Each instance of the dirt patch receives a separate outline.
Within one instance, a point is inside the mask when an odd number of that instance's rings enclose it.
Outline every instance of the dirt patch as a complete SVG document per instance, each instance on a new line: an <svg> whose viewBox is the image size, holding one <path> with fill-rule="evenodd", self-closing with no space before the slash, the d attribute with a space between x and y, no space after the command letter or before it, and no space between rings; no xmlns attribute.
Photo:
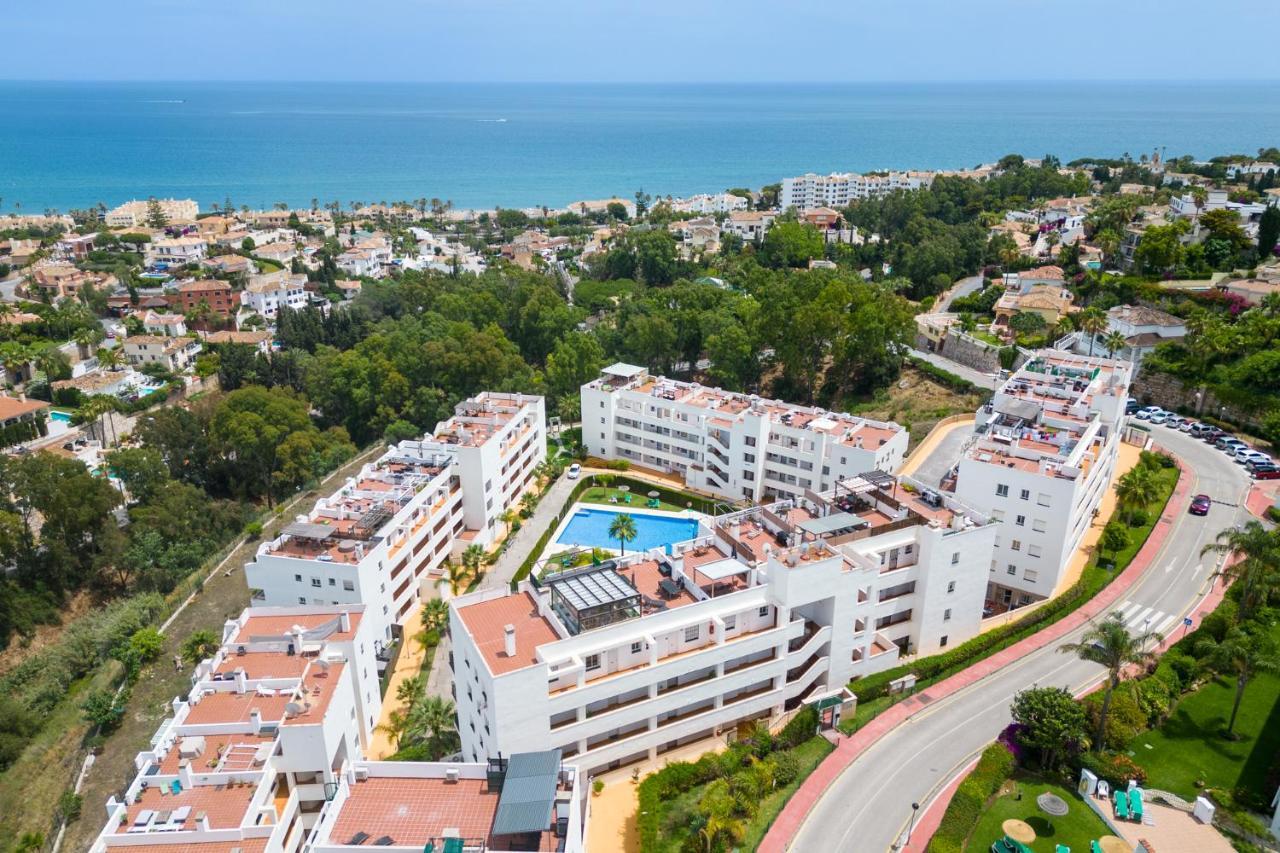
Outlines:
<svg viewBox="0 0 1280 853"><path fill-rule="evenodd" d="M877 393L873 398L859 402L851 400L849 410L856 414L873 419L893 421L903 425L910 431L910 447L915 446L939 420L952 415L973 412L982 404L982 397L973 393L961 393L937 382L918 370L908 366L903 369L900 379L888 388Z"/></svg>
<svg viewBox="0 0 1280 853"><path fill-rule="evenodd" d="M59 607L63 619L59 624L39 625L29 638L14 636L7 647L0 651L0 676L6 673L46 647L60 640L67 626L90 611L95 605L95 598L87 592L82 591L74 595Z"/></svg>

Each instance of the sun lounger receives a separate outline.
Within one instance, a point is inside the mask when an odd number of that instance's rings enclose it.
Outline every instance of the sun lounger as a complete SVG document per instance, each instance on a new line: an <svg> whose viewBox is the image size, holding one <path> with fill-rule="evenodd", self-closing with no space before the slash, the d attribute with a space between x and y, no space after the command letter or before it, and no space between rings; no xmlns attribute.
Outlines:
<svg viewBox="0 0 1280 853"><path fill-rule="evenodd" d="M170 821L171 823L179 825L183 824L191 814L191 806L181 806L173 811Z"/></svg>
<svg viewBox="0 0 1280 853"><path fill-rule="evenodd" d="M1060 844L1055 846L1055 853L1070 853L1070 848L1065 845Z"/></svg>
<svg viewBox="0 0 1280 853"><path fill-rule="evenodd" d="M1102 850L1097 840L1092 840L1090 843L1090 853L1102 853Z"/></svg>
<svg viewBox="0 0 1280 853"><path fill-rule="evenodd" d="M1135 787L1129 791L1129 803L1132 819L1140 823L1143 818L1143 794L1140 788Z"/></svg>
<svg viewBox="0 0 1280 853"><path fill-rule="evenodd" d="M1116 791L1114 795L1114 805L1116 817L1120 819L1128 819L1129 813L1128 799L1124 791Z"/></svg>

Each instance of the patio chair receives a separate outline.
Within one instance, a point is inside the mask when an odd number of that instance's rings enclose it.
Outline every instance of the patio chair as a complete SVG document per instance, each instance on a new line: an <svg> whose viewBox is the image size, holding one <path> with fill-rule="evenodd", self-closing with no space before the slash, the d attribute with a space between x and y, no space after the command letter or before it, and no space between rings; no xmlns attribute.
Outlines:
<svg viewBox="0 0 1280 853"><path fill-rule="evenodd" d="M1137 822L1142 822L1143 816L1143 795L1141 789L1135 787L1129 791L1129 803L1132 819Z"/></svg>
<svg viewBox="0 0 1280 853"><path fill-rule="evenodd" d="M1090 853L1102 853L1102 850L1097 840L1092 840L1090 843Z"/></svg>
<svg viewBox="0 0 1280 853"><path fill-rule="evenodd" d="M1070 849L1067 845L1058 844L1055 848L1055 853L1070 853Z"/></svg>
<svg viewBox="0 0 1280 853"><path fill-rule="evenodd" d="M1116 817L1120 819L1129 819L1129 810L1128 799L1125 792L1121 791L1116 791L1114 795L1114 807Z"/></svg>

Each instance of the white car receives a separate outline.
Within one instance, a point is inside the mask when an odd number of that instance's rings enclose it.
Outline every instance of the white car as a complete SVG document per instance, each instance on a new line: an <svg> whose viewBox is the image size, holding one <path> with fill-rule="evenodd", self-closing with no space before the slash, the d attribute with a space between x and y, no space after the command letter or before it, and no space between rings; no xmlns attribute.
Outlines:
<svg viewBox="0 0 1280 853"><path fill-rule="evenodd" d="M1138 410L1135 416L1141 420L1149 420L1153 415L1164 412L1159 406L1149 406Z"/></svg>
<svg viewBox="0 0 1280 853"><path fill-rule="evenodd" d="M1200 426L1199 423L1190 419L1186 419L1179 427L1180 430L1187 433L1191 433L1195 427Z"/></svg>
<svg viewBox="0 0 1280 853"><path fill-rule="evenodd" d="M1235 462L1242 465L1254 460L1268 463L1272 461L1269 455L1250 448L1246 447L1237 450L1234 457Z"/></svg>
<svg viewBox="0 0 1280 853"><path fill-rule="evenodd" d="M1188 420L1178 415L1169 414L1163 425L1173 429L1180 429Z"/></svg>
<svg viewBox="0 0 1280 853"><path fill-rule="evenodd" d="M1151 414L1148 419L1150 423L1158 425L1163 424L1171 417L1170 413L1161 410Z"/></svg>
<svg viewBox="0 0 1280 853"><path fill-rule="evenodd" d="M567 470L567 477L570 479L576 479L580 476L581 466L579 463L573 463Z"/></svg>

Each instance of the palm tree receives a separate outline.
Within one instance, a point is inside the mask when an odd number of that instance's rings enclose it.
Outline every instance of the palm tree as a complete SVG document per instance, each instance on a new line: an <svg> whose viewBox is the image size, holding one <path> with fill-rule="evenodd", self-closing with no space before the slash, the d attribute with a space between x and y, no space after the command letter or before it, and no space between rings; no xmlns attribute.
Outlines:
<svg viewBox="0 0 1280 853"><path fill-rule="evenodd" d="M432 758L437 759L452 751L452 742L456 737L456 712L453 702L438 696L423 696L411 706L408 712L404 739L408 741L408 745L425 745Z"/></svg>
<svg viewBox="0 0 1280 853"><path fill-rule="evenodd" d="M425 629L440 632L447 630L449 623L449 606L443 599L435 598L427 601L423 607L422 620Z"/></svg>
<svg viewBox="0 0 1280 853"><path fill-rule="evenodd" d="M1233 671L1236 677L1236 689L1232 709L1225 733L1228 738L1232 738L1234 726L1245 690L1254 674L1280 671L1280 656L1277 652L1277 646L1267 627L1254 624L1233 626L1220 642L1207 637L1198 644L1198 649L1210 665L1222 672Z"/></svg>
<svg viewBox="0 0 1280 853"><path fill-rule="evenodd" d="M1115 354L1127 347L1128 343L1124 335L1117 330L1112 330L1107 333L1103 339L1103 344L1108 351L1110 357L1115 358Z"/></svg>
<svg viewBox="0 0 1280 853"><path fill-rule="evenodd" d="M66 364L65 356L56 345L49 345L36 352L34 363L38 371L42 373L47 381L52 381L54 375L60 373Z"/></svg>
<svg viewBox="0 0 1280 853"><path fill-rule="evenodd" d="M1153 659L1155 655L1146 648L1152 641L1159 642L1163 635L1149 631L1136 636L1129 633L1121 614L1114 611L1100 622L1094 624L1084 635L1081 642L1064 644L1058 650L1063 653L1073 653L1083 660L1100 664L1109 670L1101 709L1095 746L1100 749L1105 741L1106 721L1114 689L1122 682L1125 669L1135 665L1144 666Z"/></svg>
<svg viewBox="0 0 1280 853"><path fill-rule="evenodd" d="M610 537L619 541L621 554L625 555L625 548L626 542L634 540L637 536L637 532L635 520L631 515L623 513L616 515L610 526L609 531Z"/></svg>
<svg viewBox="0 0 1280 853"><path fill-rule="evenodd" d="M1080 313L1078 324L1080 329L1089 335L1089 356L1093 355L1095 337L1107 328L1107 319L1105 313L1095 307L1090 307Z"/></svg>
<svg viewBox="0 0 1280 853"><path fill-rule="evenodd" d="M1054 326L1052 332L1053 339L1056 341L1069 334L1075 330L1075 326L1070 314L1063 314Z"/></svg>
<svg viewBox="0 0 1280 853"><path fill-rule="evenodd" d="M499 519L505 526L505 530L506 534L509 534L514 523L518 518L518 513L509 507L500 514Z"/></svg>
<svg viewBox="0 0 1280 853"><path fill-rule="evenodd" d="M421 675L416 675L404 679L397 688L396 699L401 705L411 707L422 696L425 686L425 681Z"/></svg>
<svg viewBox="0 0 1280 853"><path fill-rule="evenodd" d="M469 586L470 580L465 566L450 560L444 563L441 577L434 582L437 587L445 585L449 587L451 595L457 596L460 590L464 590Z"/></svg>
<svg viewBox="0 0 1280 853"><path fill-rule="evenodd" d="M1118 501L1128 518L1132 518L1137 510L1144 508L1157 499L1159 492L1159 487L1151 470L1139 464L1120 477L1115 487Z"/></svg>
<svg viewBox="0 0 1280 853"><path fill-rule="evenodd" d="M479 577L481 570L481 565L485 556L485 552L483 547L477 544L474 544L467 547L463 552L461 556L462 564L466 570L469 578L473 580Z"/></svg>
<svg viewBox="0 0 1280 853"><path fill-rule="evenodd" d="M123 356L118 347L111 348L99 348L96 354L96 357L100 366L109 370L114 370L123 364Z"/></svg>
<svg viewBox="0 0 1280 853"><path fill-rule="evenodd" d="M704 825L699 831L706 843L707 853L711 853L717 840L723 837L728 838L731 844L742 838L744 831L743 822L734 815L737 805L726 780L722 778L709 783L698 803L698 811L705 819Z"/></svg>
<svg viewBox="0 0 1280 853"><path fill-rule="evenodd" d="M1217 573L1233 581L1242 589L1237 618L1242 622L1250 617L1280 582L1280 533L1274 530L1267 530L1259 521L1253 520L1244 525L1231 528L1219 532L1214 543L1205 546L1200 553L1234 554L1238 559L1233 563L1229 562Z"/></svg>

